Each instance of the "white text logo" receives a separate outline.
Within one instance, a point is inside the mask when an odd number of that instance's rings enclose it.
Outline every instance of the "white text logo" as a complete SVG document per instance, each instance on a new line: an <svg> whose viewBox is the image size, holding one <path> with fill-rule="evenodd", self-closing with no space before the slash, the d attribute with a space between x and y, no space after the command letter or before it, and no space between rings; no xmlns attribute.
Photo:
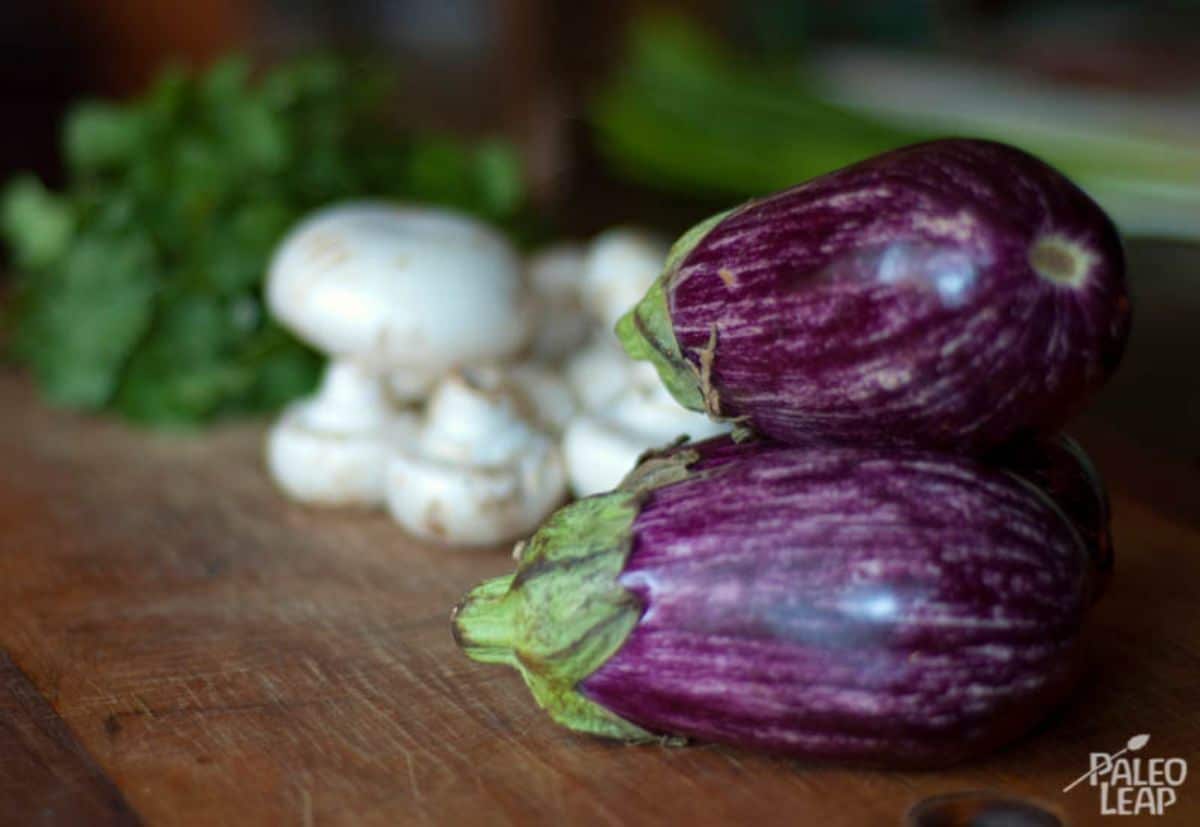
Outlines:
<svg viewBox="0 0 1200 827"><path fill-rule="evenodd" d="M1085 781L1098 790L1101 815L1160 815L1178 800L1177 791L1187 777L1187 762L1181 758L1141 758L1132 755L1145 747L1151 737L1147 733L1131 737L1122 749L1114 753L1094 752L1090 754L1090 769L1063 789L1064 794Z"/></svg>

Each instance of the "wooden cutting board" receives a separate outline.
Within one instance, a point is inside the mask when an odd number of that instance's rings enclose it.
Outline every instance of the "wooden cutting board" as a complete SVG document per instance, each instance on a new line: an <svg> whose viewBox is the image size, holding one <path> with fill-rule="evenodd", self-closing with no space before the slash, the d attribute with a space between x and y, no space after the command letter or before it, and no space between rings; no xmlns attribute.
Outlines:
<svg viewBox="0 0 1200 827"><path fill-rule="evenodd" d="M510 569L508 550L452 551L416 544L381 514L300 507L278 496L261 469L262 426L242 424L192 436L146 434L112 421L47 410L15 373L0 376L0 824L440 824L723 824L850 825L899 824L909 806L932 795L980 788L1023 796L1074 824L1143 822L1101 818L1098 790L1085 784L1064 795L1062 788L1087 769L1090 751L1114 752L1136 733L1152 736L1141 757L1185 757L1196 773L1178 790L1179 802L1149 824L1200 824L1200 393L1196 361L1200 353L1200 256L1179 247L1134 248L1138 321L1123 374L1074 430L1097 460L1113 491L1118 565L1111 589L1093 615L1088 676L1070 703L1032 736L986 760L943 772L895 773L819 767L717 747L626 747L570 734L540 714L514 672L472 663L456 652L446 624L450 607L474 582Z"/></svg>

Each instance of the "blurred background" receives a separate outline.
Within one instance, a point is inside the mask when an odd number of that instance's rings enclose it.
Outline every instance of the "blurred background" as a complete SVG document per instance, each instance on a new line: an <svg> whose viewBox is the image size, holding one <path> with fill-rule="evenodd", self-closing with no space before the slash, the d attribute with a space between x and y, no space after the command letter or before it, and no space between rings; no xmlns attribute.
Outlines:
<svg viewBox="0 0 1200 827"><path fill-rule="evenodd" d="M901 144L948 135L991 137L1026 148L1063 170L1100 201L1127 235L1136 323L1129 356L1115 384L1079 427L1105 458L1126 451L1146 473L1132 485L1185 509L1193 480L1155 474L1153 456L1186 456L1190 476L1200 465L1200 379L1195 371L1200 289L1200 0L1069 3L908 0L700 0L659 4L631 0L13 0L0 5L0 72L8 114L2 131L0 229L8 262L0 278L5 354L27 366L47 401L158 427L193 427L234 415L272 411L315 386L322 360L271 320L262 305L261 282L271 250L288 227L316 207L347 198L384 197L453 205L495 221L527 249L557 238L584 238L615 224L649 225L671 238L694 222L745 198L779 189ZM339 55L334 63L293 63L312 52ZM345 67L366 59L366 75Z"/></svg>
<svg viewBox="0 0 1200 827"><path fill-rule="evenodd" d="M567 232L589 232L616 221L651 221L671 229L733 196L768 190L908 138L951 132L995 135L1029 147L1065 167L1105 201L1126 227L1154 235L1195 235L1200 215L1200 1L1069 3L908 0L723 1L649 3L626 0L197 0L181 4L152 0L15 0L0 7L0 58L8 112L0 162L6 174L30 168L51 185L62 182L59 130L65 110L80 97L128 98L144 91L167 63L201 67L232 51L247 55L260 67L316 49L375 56L395 74L392 114L399 126L510 138L519 151L531 197ZM790 145L783 160L768 152L777 141Z"/></svg>

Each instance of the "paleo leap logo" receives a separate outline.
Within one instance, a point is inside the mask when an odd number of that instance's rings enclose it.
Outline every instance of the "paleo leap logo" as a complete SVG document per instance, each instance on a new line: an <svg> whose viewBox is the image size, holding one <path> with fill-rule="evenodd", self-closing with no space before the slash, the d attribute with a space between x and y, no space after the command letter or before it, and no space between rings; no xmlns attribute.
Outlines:
<svg viewBox="0 0 1200 827"><path fill-rule="evenodd" d="M1154 758L1144 759L1126 755L1142 750L1150 740L1149 734L1138 734L1129 739L1124 748L1112 754L1097 752L1090 753L1090 769L1064 788L1062 792L1067 793L1086 779L1092 788L1099 787L1100 809L1101 815L1160 815L1177 801L1177 789L1183 784L1188 772L1187 761L1182 758Z"/></svg>

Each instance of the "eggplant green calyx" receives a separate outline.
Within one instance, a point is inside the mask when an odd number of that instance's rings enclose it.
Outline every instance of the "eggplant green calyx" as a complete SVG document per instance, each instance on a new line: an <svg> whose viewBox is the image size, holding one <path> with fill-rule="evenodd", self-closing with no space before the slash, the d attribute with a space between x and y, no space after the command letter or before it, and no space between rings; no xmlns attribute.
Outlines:
<svg viewBox="0 0 1200 827"><path fill-rule="evenodd" d="M660 277L641 301L617 322L616 334L627 354L635 360L649 361L655 368L661 380L673 398L684 407L694 411L705 412L703 393L700 389L696 371L683 355L672 329L663 281Z"/></svg>
<svg viewBox="0 0 1200 827"><path fill-rule="evenodd" d="M616 325L616 334L630 358L651 362L671 396L684 407L697 412L718 413L709 409L703 378L698 368L684 356L675 336L671 321L667 289L683 260L710 231L730 214L732 210L713 216L699 223L683 234L670 249L663 272L639 303L622 317Z"/></svg>
<svg viewBox="0 0 1200 827"><path fill-rule="evenodd" d="M628 741L653 741L655 736L617 716L583 696L575 687L619 650L643 612L638 600L617 582L630 550L632 525L638 510L638 494L620 489L612 493L584 499L553 514L526 546L514 574L486 581L472 590L454 610L452 622L455 639L468 657L481 662L508 664L519 670L537 701L557 722L575 730Z"/></svg>

